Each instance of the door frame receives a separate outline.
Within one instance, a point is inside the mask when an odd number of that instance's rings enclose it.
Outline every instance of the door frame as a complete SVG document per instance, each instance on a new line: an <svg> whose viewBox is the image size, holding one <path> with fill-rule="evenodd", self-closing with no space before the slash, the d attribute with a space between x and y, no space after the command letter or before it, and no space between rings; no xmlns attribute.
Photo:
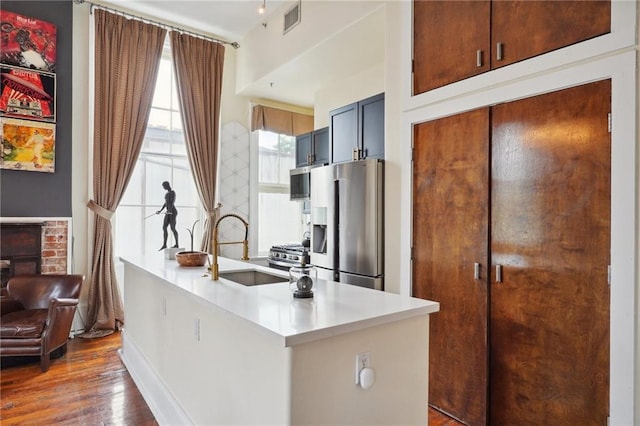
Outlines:
<svg viewBox="0 0 640 426"><path fill-rule="evenodd" d="M401 141L411 141L402 145L402 164L409 165L402 168L401 181L401 202L402 228L400 282L400 294L410 295L412 279L411 272L412 207L411 196L413 167L411 161L412 152L413 125L419 123L490 105L533 96L604 79L612 79L611 186L611 276L610 397L611 425L635 424L635 401L640 397L638 389L639 352L635 345L639 326L634 320L638 312L637 303L639 282L637 261L640 257L640 249L635 236L640 233L640 227L636 220L639 216L637 143L638 89L636 82L637 71L636 54L632 48L627 48L620 53L553 70L525 79L502 84L498 83L465 95L441 100L402 113L401 132Z"/></svg>

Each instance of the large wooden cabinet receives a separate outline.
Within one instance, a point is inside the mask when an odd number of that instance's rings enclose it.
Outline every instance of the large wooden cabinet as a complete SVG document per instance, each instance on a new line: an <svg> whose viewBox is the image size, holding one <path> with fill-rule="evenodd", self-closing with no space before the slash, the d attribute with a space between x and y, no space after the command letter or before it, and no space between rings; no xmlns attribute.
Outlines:
<svg viewBox="0 0 640 426"><path fill-rule="evenodd" d="M331 147L331 162L336 163L369 158L375 158L384 159L384 148L385 132L384 121L385 117L384 108L384 93L376 95L331 111L329 128Z"/></svg>
<svg viewBox="0 0 640 426"><path fill-rule="evenodd" d="M609 289L607 277L610 258L610 136L608 129L611 81L603 81L418 124L414 131L414 268L413 295L441 302L441 310L431 321L430 372L430 404L470 425L553 424L606 424L609 408Z"/></svg>
<svg viewBox="0 0 640 426"><path fill-rule="evenodd" d="M494 69L608 33L611 27L611 5L609 0L579 1L497 0L447 1L413 0L414 16L414 78L413 95L417 94Z"/></svg>

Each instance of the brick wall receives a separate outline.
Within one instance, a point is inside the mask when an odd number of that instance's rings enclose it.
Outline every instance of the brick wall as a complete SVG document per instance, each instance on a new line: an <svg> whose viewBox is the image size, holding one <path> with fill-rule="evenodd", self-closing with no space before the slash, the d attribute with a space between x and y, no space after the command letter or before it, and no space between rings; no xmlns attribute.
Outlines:
<svg viewBox="0 0 640 426"><path fill-rule="evenodd" d="M42 260L41 269L43 274L63 274L68 272L68 233L68 221L53 221L44 221L42 236Z"/></svg>

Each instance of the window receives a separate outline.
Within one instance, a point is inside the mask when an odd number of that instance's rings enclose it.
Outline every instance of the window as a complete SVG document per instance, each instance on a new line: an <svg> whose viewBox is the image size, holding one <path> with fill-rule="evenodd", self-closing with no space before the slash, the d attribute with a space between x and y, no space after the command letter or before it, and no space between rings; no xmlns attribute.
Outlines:
<svg viewBox="0 0 640 426"><path fill-rule="evenodd" d="M190 250L191 239L189 233L194 222L203 216L202 209L187 158L169 42L166 40L162 58L160 63L153 101L143 146L131 179L115 215L115 252L117 256L135 254L143 254L158 251L163 242L163 215L154 214L164 203L165 192L161 182L168 181L176 194L176 207L178 211L176 227L179 237L179 246ZM202 233L201 220L194 231L194 249L198 250ZM174 246L174 238L169 227L168 232L167 247Z"/></svg>
<svg viewBox="0 0 640 426"><path fill-rule="evenodd" d="M303 227L303 222L300 202L290 201L289 196L289 170L295 167L295 137L260 130L256 132L258 141L258 157L257 184L257 235L258 255L265 256L272 245L298 242L302 241Z"/></svg>

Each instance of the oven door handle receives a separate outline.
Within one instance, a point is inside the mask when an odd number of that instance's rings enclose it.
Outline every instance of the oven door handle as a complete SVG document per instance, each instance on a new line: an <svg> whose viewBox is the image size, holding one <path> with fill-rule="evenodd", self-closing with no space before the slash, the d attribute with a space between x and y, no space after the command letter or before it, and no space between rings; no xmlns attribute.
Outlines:
<svg viewBox="0 0 640 426"><path fill-rule="evenodd" d="M268 259L268 263L280 266L287 267L299 266L302 264L299 262L291 262L278 260L272 259Z"/></svg>

